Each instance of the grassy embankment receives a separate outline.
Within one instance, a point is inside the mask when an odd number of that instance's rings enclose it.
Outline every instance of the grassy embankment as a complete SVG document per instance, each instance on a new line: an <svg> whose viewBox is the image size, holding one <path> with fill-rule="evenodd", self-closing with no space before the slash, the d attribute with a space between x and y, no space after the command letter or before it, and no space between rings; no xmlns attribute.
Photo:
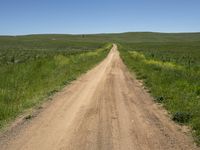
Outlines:
<svg viewBox="0 0 200 150"><path fill-rule="evenodd" d="M38 41L38 38L22 38L11 39L15 37L8 37L8 39L4 38L0 38L0 44L1 42L0 51L0 102L0 127L2 127L9 121L16 117L20 113L24 111L25 109L30 108L40 103L44 98L49 96L60 89L65 85L71 81L75 79L81 74L85 72L93 66L102 60L108 53L111 46L110 44L97 43L91 42L66 42L61 40L57 40L53 39L49 40L47 39Z"/></svg>
<svg viewBox="0 0 200 150"><path fill-rule="evenodd" d="M193 42L153 42L147 43L143 42L139 43L125 43L120 45L120 49L121 55L125 63L131 71L135 72L138 78L143 80L145 84L150 90L156 101L163 104L166 109L170 112L173 120L179 123L189 125L193 128L193 132L195 136L196 141L200 144L200 42L195 41Z"/></svg>

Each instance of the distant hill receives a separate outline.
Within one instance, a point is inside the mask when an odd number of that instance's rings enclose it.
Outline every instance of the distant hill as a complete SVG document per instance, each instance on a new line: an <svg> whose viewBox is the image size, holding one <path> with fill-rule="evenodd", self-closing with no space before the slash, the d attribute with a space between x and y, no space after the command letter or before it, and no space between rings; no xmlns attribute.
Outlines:
<svg viewBox="0 0 200 150"><path fill-rule="evenodd" d="M39 40L46 41L46 42L50 40L51 41L63 41L90 42L181 42L200 41L200 32L194 33L166 33L148 32L129 32L125 33L120 33L100 34L91 34L79 35L59 34L37 34L33 35L15 36L0 36L0 40L4 40L15 41L17 40L29 42L27 41L41 41Z"/></svg>

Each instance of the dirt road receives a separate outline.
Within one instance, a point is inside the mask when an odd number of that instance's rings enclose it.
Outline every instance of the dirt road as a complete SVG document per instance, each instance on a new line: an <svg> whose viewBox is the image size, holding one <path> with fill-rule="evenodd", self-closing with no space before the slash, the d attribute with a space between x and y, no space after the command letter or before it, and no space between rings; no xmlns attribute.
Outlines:
<svg viewBox="0 0 200 150"><path fill-rule="evenodd" d="M3 150L113 150L186 150L191 150L196 149L192 141L191 137L182 132L180 127L174 123L167 117L166 113L161 107L154 103L152 99L149 95L142 87L140 83L130 75L119 56L120 55L115 44L106 59L93 69L87 73L60 92L53 97L53 101L35 117L25 123L19 125L10 131L0 136L0 149Z"/></svg>

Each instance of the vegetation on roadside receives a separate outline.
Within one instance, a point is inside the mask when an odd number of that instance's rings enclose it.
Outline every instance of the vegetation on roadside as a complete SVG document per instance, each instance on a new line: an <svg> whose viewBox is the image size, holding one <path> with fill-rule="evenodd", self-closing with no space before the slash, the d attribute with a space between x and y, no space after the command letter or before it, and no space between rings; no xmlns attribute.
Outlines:
<svg viewBox="0 0 200 150"><path fill-rule="evenodd" d="M119 45L119 47L122 59L131 71L135 72L138 78L143 80L145 84L150 90L151 93L154 97L157 102L162 103L172 115L172 119L178 123L190 125L193 129L194 134L197 142L200 143L200 79L200 42L194 41L196 42L163 42L141 43L126 43Z"/></svg>
<svg viewBox="0 0 200 150"><path fill-rule="evenodd" d="M102 60L108 53L112 45L111 44L88 42L82 43L78 42L64 43L64 41L55 41L54 39L52 44L51 41L41 41L38 43L34 42L39 40L36 38L32 38L25 42L19 38L14 42L10 41L10 39L6 42L0 38L0 43L4 43L0 45L0 114L0 128L4 125L10 120L16 117L20 113L26 109L34 106L42 101L46 97L52 94L71 81L75 79L80 75Z"/></svg>
<svg viewBox="0 0 200 150"><path fill-rule="evenodd" d="M10 119L12 119L25 109L33 106L41 101L45 97L54 92L67 83L74 79L100 61L106 56L111 45L106 45L109 47L102 47L106 42L115 43L120 43L119 48L122 57L125 63L131 71L134 71L139 79L142 79L156 100L161 103L171 112L173 120L182 124L190 125L193 129L196 140L200 143L200 56L200 33L174 33L130 32L129 33L115 34L78 35L55 35L57 34L18 36L0 36L0 126L1 126ZM101 50L93 51L93 50L102 48Z"/></svg>

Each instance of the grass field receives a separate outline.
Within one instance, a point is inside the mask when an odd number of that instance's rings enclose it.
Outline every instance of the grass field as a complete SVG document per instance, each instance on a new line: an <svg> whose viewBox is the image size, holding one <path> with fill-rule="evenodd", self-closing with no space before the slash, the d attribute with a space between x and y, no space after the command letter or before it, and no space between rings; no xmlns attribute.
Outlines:
<svg viewBox="0 0 200 150"><path fill-rule="evenodd" d="M120 49L121 55L125 63L131 71L135 72L138 78L143 80L145 84L150 90L156 101L163 104L171 114L173 120L179 123L184 124L190 125L193 129L195 137L197 142L200 142L200 79L200 42L194 41L192 42L153 42L129 43L125 43L120 45Z"/></svg>
<svg viewBox="0 0 200 150"><path fill-rule="evenodd" d="M111 48L111 44L100 43L90 42L67 42L60 40L58 41L50 39L44 39L33 37L23 38L19 37L7 37L5 38L1 37L0 40L0 98L0 127L4 126L9 120L11 120L26 109L34 106L39 103L45 98L57 91L62 87L71 81L75 79L83 73L102 60L107 54Z"/></svg>
<svg viewBox="0 0 200 150"><path fill-rule="evenodd" d="M12 36L0 36L0 124L1 127L9 120L15 117L25 109L29 108L40 102L43 98L53 93L72 80L102 60L106 55L111 46L104 43L118 43L121 55L125 63L132 72L135 72L138 78L143 80L145 84L150 90L151 94L155 97L156 101L163 104L171 114L173 120L183 124L190 125L193 129L196 141L200 143L200 79L200 33L162 33L142 32L131 33L115 34L77 35L44 35Z"/></svg>

